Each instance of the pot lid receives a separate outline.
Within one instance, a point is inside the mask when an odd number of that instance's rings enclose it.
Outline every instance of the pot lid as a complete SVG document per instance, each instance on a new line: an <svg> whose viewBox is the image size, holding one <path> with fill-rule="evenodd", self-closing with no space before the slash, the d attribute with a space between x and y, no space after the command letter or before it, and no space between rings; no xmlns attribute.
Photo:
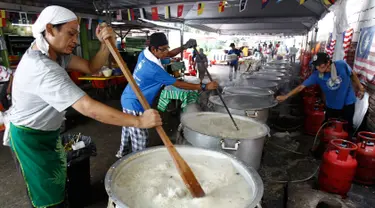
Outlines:
<svg viewBox="0 0 375 208"><path fill-rule="evenodd" d="M234 109L237 110L259 110L264 109L271 108L277 105L278 104L276 100L272 97L273 98L267 97L263 97L247 95L224 95L223 98L228 108ZM211 96L208 100L215 105L224 106L219 96Z"/></svg>
<svg viewBox="0 0 375 208"><path fill-rule="evenodd" d="M274 95L274 92L271 90L267 89L259 88L248 86L238 86L234 87L225 87L223 91L227 93L234 94L243 94L255 96L270 96Z"/></svg>
<svg viewBox="0 0 375 208"><path fill-rule="evenodd" d="M183 115L181 119L181 122L183 126L201 134L226 139L258 139L263 137L267 135L270 131L268 126L253 119L244 116L234 115L233 116L239 127L240 131L236 130L228 114L224 113L212 112L196 112Z"/></svg>
<svg viewBox="0 0 375 208"><path fill-rule="evenodd" d="M277 88L278 84L279 83L265 80L250 79L246 79L241 81L235 86L247 86L252 87L263 88L272 89Z"/></svg>
<svg viewBox="0 0 375 208"><path fill-rule="evenodd" d="M244 78L249 79L256 79L265 80L276 81L280 81L283 80L279 77L278 77L271 75L257 74L253 74L255 75L245 75Z"/></svg>
<svg viewBox="0 0 375 208"><path fill-rule="evenodd" d="M265 75L270 76L281 77L285 76L285 74L280 72L272 71L259 71L253 74L258 75Z"/></svg>

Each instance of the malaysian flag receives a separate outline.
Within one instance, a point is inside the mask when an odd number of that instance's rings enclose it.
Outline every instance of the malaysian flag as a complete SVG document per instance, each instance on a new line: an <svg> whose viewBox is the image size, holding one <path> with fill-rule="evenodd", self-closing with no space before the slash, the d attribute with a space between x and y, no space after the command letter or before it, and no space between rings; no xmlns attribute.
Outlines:
<svg viewBox="0 0 375 208"><path fill-rule="evenodd" d="M336 43L336 40L333 39L332 33L330 33L329 39L327 43L327 45L325 51L328 55L332 58L334 51Z"/></svg>
<svg viewBox="0 0 375 208"><path fill-rule="evenodd" d="M375 41L374 37L375 31L375 26L371 27L363 28L361 30L360 36L357 47L355 61L353 69L358 75L361 81L366 81L375 84L374 76L375 74Z"/></svg>
<svg viewBox="0 0 375 208"><path fill-rule="evenodd" d="M344 34L344 40L343 44L344 54L344 59L346 62L347 58L348 52L350 48L352 41L353 34L354 32L353 28L351 28L347 30Z"/></svg>

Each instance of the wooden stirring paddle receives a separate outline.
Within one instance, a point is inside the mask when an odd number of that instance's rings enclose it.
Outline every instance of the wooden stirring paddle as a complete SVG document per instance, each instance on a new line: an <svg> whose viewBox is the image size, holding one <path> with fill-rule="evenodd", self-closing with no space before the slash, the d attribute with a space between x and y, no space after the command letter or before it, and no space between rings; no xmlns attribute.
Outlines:
<svg viewBox="0 0 375 208"><path fill-rule="evenodd" d="M201 197L205 196L204 190L202 188L191 169L186 162L177 151L164 130L161 125L155 128L156 129L163 142L172 158L177 169L185 184L193 197ZM150 105L149 104L140 90L126 64L122 58L118 50L115 46L110 40L106 39L105 43L109 49L113 57L121 69L131 87L135 93L138 99L145 110L150 109Z"/></svg>

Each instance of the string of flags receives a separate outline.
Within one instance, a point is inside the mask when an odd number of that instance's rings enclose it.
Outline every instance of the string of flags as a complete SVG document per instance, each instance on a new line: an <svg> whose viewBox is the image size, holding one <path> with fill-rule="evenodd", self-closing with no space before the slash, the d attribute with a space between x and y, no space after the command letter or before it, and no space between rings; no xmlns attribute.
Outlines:
<svg viewBox="0 0 375 208"><path fill-rule="evenodd" d="M198 16L202 14L204 9L205 4L203 3L198 3L198 8L197 12Z"/></svg>
<svg viewBox="0 0 375 208"><path fill-rule="evenodd" d="M129 21L133 21L137 19L146 19L146 13L144 8L140 8L138 13L136 15L133 9L127 9L127 20ZM156 21L160 20L159 11L159 7L155 6L151 8L151 19L155 21ZM198 2L196 5L197 16L201 16L204 13L206 4L202 2ZM223 13L228 5L228 1L219 1L217 5L217 7L218 13ZM239 12L242 12L246 10L248 0L240 0L238 4L235 5L239 7ZM167 19L171 19L172 15L171 10L171 6L165 6L164 9L164 18ZM177 18L181 18L183 16L184 10L184 4L180 4L178 5L177 6ZM261 9L263 9L268 5L271 0L257 0L261 2ZM323 5L329 6L335 3L335 0L320 0L325 4ZM122 11L120 10L119 9L116 15L116 20L122 20ZM299 4L301 5L308 1L309 0L299 0ZM275 0L277 4L283 1L284 0Z"/></svg>
<svg viewBox="0 0 375 208"><path fill-rule="evenodd" d="M6 27L7 18L6 17L6 11L4 10L0 10L0 27Z"/></svg>

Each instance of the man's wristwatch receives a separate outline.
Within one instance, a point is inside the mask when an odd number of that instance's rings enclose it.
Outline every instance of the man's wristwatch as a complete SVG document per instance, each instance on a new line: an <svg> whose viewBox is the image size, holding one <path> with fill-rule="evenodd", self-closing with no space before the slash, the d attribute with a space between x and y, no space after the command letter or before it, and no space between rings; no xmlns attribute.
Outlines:
<svg viewBox="0 0 375 208"><path fill-rule="evenodd" d="M206 84L203 84L202 82L201 87L202 91L206 91Z"/></svg>

